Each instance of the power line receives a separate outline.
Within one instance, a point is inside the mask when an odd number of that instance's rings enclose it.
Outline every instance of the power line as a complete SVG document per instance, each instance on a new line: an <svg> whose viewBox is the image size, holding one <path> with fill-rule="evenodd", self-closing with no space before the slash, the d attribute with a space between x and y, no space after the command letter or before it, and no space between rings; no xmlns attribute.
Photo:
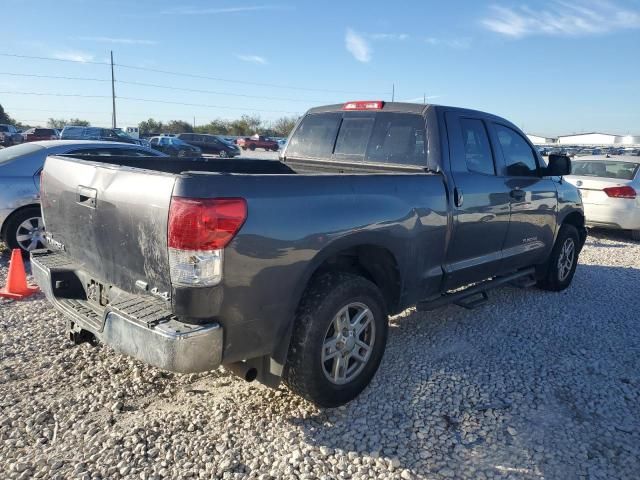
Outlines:
<svg viewBox="0 0 640 480"><path fill-rule="evenodd" d="M299 114L300 112L277 110L246 108L221 105L216 105L196 103L177 102L154 99L121 96L116 98L122 100L137 101L153 103L198 107L212 108L244 111L257 112L272 113ZM38 96L68 97L85 98L112 98L112 95L93 95L71 94L50 93L38 92L0 91L0 94L29 95Z"/></svg>
<svg viewBox="0 0 640 480"><path fill-rule="evenodd" d="M234 79L229 79L204 75L194 74L157 69L121 64L116 64L116 66L129 69L159 73L170 75L181 76L192 78L197 78L215 81L265 87L287 89L291 90L312 91L328 93L353 94L362 94L368 92L361 92L338 90L322 89L303 87L299 87L288 85L282 85L247 81ZM375 95L380 94L377 91ZM370 92L367 94L375 94Z"/></svg>
<svg viewBox="0 0 640 480"><path fill-rule="evenodd" d="M115 66L127 69L142 71L146 71L176 76L181 76L191 78L197 78L215 81L238 84L283 89L305 91L310 91L339 94L362 94L379 95L381 92L368 92L344 90L323 89L276 84L255 82L196 74L144 67L116 63ZM104 65L110 66L111 62L102 62L86 60L60 59L62 58L24 55L4 53L0 53L0 56L8 57L41 60L81 64Z"/></svg>
<svg viewBox="0 0 640 480"><path fill-rule="evenodd" d="M322 102L326 100L304 99L281 97L261 96L257 95L241 94L208 90L177 87L139 82L132 82L128 81L116 80L116 83L164 89L197 93L202 93L246 98L250 98L270 100L288 101L297 102Z"/></svg>
<svg viewBox="0 0 640 480"><path fill-rule="evenodd" d="M52 57L36 56L22 55L18 54L0 53L0 56L19 58L32 59L51 61L63 62L70 63L87 64L104 65L110 65L110 62L102 62L87 60L81 60L65 59Z"/></svg>
<svg viewBox="0 0 640 480"><path fill-rule="evenodd" d="M71 80L86 81L105 82L109 82L109 79L105 79L85 77L62 76L50 75L30 74L7 72L0 72L0 75L18 77L41 78L52 79Z"/></svg>
<svg viewBox="0 0 640 480"><path fill-rule="evenodd" d="M115 80L116 84L121 84L146 87L165 89L175 91L179 91L210 94L246 98L251 98L269 100L300 102L323 102L327 100L323 100L265 96L235 93L201 89L186 88L150 83L119 80ZM49 75L31 74L7 72L0 72L0 75L19 77L55 79L82 81L109 82L110 80L106 79L83 77Z"/></svg>

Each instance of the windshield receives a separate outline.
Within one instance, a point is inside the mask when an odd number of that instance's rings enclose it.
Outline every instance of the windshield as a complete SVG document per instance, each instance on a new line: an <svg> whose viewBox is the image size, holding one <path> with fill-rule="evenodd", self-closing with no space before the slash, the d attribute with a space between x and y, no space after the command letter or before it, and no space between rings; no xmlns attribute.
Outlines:
<svg viewBox="0 0 640 480"><path fill-rule="evenodd" d="M16 158L28 155L40 150L44 149L44 147L33 143L27 143L23 144L6 148L0 150L0 165L6 164L16 159Z"/></svg>
<svg viewBox="0 0 640 480"><path fill-rule="evenodd" d="M133 139L133 137L118 129L112 131L120 138L129 139Z"/></svg>
<svg viewBox="0 0 640 480"><path fill-rule="evenodd" d="M611 178L625 180L632 180L635 176L640 163L606 160L593 160L589 161L576 161L572 162L572 175L597 177L604 178Z"/></svg>

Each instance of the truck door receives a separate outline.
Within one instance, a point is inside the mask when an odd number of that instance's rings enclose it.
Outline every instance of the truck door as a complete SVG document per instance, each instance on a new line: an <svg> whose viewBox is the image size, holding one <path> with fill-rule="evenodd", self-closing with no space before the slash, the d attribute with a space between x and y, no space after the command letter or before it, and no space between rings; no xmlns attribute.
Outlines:
<svg viewBox="0 0 640 480"><path fill-rule="evenodd" d="M445 265L446 280L445 287L449 289L485 279L498 273L502 262L502 247L508 230L510 210L509 188L505 184L504 179L499 176L486 122L479 116L452 111L445 114L450 154L450 168L455 186L453 190L453 231L448 247Z"/></svg>
<svg viewBox="0 0 640 480"><path fill-rule="evenodd" d="M556 225L557 203L557 191L555 182L550 178L541 176L541 160L535 149L522 134L511 126L492 120L491 129L492 140L499 158L504 179L509 191L510 201L510 222L503 249L503 263L502 270L507 271L540 263L547 258L553 246Z"/></svg>

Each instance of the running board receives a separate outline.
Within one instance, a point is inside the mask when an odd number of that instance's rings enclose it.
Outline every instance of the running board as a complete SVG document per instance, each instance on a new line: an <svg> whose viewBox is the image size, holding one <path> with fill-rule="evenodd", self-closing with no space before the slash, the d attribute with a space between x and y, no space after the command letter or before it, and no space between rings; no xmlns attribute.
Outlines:
<svg viewBox="0 0 640 480"><path fill-rule="evenodd" d="M420 302L415 306L418 311L431 311L448 304L453 303L468 309L473 309L487 302L488 298L487 291L502 285L527 277L533 277L535 274L535 267L531 267L508 275L500 276L476 284L463 290L452 293L444 294L437 299Z"/></svg>

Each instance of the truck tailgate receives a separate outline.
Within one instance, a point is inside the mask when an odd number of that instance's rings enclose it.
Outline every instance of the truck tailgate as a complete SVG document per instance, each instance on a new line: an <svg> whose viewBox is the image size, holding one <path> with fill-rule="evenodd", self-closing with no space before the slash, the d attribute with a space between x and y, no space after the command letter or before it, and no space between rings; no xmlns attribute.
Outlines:
<svg viewBox="0 0 640 480"><path fill-rule="evenodd" d="M114 285L124 290L132 292L136 291L136 282L145 282L150 290L156 288L158 292L170 292L170 278L167 242L167 227L169 207L176 176L170 174L100 163L76 160L58 156L52 156L47 159L43 172L41 193L44 219L50 246L54 248L62 248L76 262L96 277L96 281Z"/></svg>

